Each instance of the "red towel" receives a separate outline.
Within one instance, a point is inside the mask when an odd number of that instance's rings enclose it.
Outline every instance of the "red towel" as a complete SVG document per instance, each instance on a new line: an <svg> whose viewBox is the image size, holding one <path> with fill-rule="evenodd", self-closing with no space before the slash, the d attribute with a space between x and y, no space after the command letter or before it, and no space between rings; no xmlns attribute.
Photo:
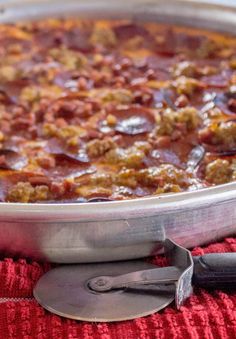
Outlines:
<svg viewBox="0 0 236 339"><path fill-rule="evenodd" d="M228 292L216 291L210 293L202 289L195 289L193 294L179 312L173 305L161 312L150 316L134 320L117 323L92 323L78 322L62 318L45 311L32 297L32 290L39 277L50 268L50 264L41 264L24 260L3 259L0 264L0 338L7 339L13 338L26 339L36 338L41 339L90 339L94 338L105 339L117 338L122 339L150 339L154 338L161 339L189 339L216 339L227 338L232 339L236 338L236 291ZM193 249L193 256L211 252L236 252L236 238L227 238L224 242L210 245L205 248L197 248ZM24 300L17 300L5 301L1 298L27 298ZM154 263L163 264L163 258L155 258Z"/></svg>

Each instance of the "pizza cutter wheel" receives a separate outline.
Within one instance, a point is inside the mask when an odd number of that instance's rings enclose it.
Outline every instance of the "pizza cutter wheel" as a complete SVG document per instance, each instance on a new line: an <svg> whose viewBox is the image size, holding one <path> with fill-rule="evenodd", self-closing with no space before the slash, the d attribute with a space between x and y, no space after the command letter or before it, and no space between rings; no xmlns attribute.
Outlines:
<svg viewBox="0 0 236 339"><path fill-rule="evenodd" d="M152 314L162 309L175 300L176 307L180 308L184 301L192 292L192 284L205 287L217 288L228 287L236 287L236 253L209 254L193 258L188 250L176 244L167 238L165 244L165 251L169 259L170 266L160 268L144 261L134 261L92 264L68 265L53 269L40 278L34 290L34 296L43 307L55 314L72 319L94 322L106 322L128 320Z"/></svg>
<svg viewBox="0 0 236 339"><path fill-rule="evenodd" d="M171 303L175 297L175 289L173 285L165 286L154 285L151 293L146 289L119 288L108 292L97 292L90 288L89 283L93 278L106 275L114 276L131 272L156 268L157 267L142 261L95 264L86 264L63 266L54 269L45 274L39 281L34 291L34 296L41 305L48 310L58 315L72 319L96 322L107 322L131 319L151 314L158 311Z"/></svg>

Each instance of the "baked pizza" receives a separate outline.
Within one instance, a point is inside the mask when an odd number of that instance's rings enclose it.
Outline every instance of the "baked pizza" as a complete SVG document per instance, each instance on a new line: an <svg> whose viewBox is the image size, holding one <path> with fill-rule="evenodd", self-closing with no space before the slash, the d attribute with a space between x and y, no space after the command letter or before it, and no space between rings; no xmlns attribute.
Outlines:
<svg viewBox="0 0 236 339"><path fill-rule="evenodd" d="M125 21L94 21L69 19L49 19L33 22L0 25L0 201L5 202L33 203L38 202L83 202L119 200L196 190L233 181L236 177L236 37L184 27L152 23L140 23Z"/></svg>

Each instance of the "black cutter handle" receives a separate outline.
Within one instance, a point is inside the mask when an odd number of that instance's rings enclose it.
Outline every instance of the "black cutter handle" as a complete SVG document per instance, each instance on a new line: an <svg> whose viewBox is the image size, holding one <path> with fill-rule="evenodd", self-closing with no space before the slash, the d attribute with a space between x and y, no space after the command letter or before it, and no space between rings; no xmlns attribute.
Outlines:
<svg viewBox="0 0 236 339"><path fill-rule="evenodd" d="M193 257L194 263L193 285L208 288L236 288L236 253L211 253L213 254L208 254L198 257Z"/></svg>

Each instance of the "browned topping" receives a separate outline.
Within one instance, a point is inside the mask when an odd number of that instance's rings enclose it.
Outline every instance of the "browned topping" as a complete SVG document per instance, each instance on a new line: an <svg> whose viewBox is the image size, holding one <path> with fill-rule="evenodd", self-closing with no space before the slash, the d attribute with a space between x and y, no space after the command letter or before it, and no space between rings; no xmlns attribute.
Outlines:
<svg viewBox="0 0 236 339"><path fill-rule="evenodd" d="M106 200L127 199L157 194L187 191L236 180L236 41L234 37L197 30L151 23L143 24L115 21L86 21L74 19L50 19L26 24L0 25L1 56L0 65L0 176L3 201L31 203L45 201Z"/></svg>
<svg viewBox="0 0 236 339"><path fill-rule="evenodd" d="M17 184L12 187L9 191L7 196L7 200L11 202L24 202L22 203L41 201L48 200L49 196L49 191L48 186L44 185L37 186L33 187L30 183L24 182L18 182Z"/></svg>
<svg viewBox="0 0 236 339"><path fill-rule="evenodd" d="M230 162L226 160L221 159L217 159L207 164L206 169L206 180L210 182L210 183L219 184L225 183L235 179L236 177L236 168L235 163L230 164Z"/></svg>
<svg viewBox="0 0 236 339"><path fill-rule="evenodd" d="M175 136L178 131L178 136L181 137L182 133L186 133L195 129L200 125L201 120L198 111L193 107L187 107L174 111L169 108L157 115L157 125L156 129L157 135L171 135L173 140L177 138Z"/></svg>
<svg viewBox="0 0 236 339"><path fill-rule="evenodd" d="M236 148L236 122L230 121L226 121L228 122L214 123L210 125L205 129L199 132L201 140L209 144L215 145L219 145L219 146L229 150L232 148Z"/></svg>
<svg viewBox="0 0 236 339"><path fill-rule="evenodd" d="M196 80L196 79L184 76L181 76L176 79L176 80L172 82L172 87L173 85L176 91L179 95L184 95L191 96L198 91L202 90L204 88L204 84L198 80Z"/></svg>
<svg viewBox="0 0 236 339"><path fill-rule="evenodd" d="M86 148L88 155L92 157L102 156L103 155L110 150L116 148L116 144L115 143L111 138L106 138L108 139L98 140L100 139L95 139L88 142Z"/></svg>

